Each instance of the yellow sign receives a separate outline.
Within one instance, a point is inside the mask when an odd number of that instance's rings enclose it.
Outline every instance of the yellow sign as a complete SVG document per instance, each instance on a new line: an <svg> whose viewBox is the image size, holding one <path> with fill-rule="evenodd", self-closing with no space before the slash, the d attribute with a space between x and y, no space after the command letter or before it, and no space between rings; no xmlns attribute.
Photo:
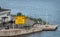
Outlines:
<svg viewBox="0 0 60 37"><path fill-rule="evenodd" d="M15 24L25 24L25 16L15 16L14 20L15 18Z"/></svg>

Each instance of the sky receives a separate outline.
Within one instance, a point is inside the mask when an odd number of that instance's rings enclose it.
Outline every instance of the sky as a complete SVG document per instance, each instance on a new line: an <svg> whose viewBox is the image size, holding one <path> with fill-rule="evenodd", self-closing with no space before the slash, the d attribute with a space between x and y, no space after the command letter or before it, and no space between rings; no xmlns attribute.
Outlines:
<svg viewBox="0 0 60 37"><path fill-rule="evenodd" d="M51 12L49 10L53 11L50 9L55 9L56 8L55 4L56 6L59 2L59 0L0 0L0 5L2 8L6 8L11 9L11 13L16 14L17 12L21 12L27 15L30 15L30 12L32 14L36 13L37 14L41 12L41 14L46 12L47 11Z"/></svg>

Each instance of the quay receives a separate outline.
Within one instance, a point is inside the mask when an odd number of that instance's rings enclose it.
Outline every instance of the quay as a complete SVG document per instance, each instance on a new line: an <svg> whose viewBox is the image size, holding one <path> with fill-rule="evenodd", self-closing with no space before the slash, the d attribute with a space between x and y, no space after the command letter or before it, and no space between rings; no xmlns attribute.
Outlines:
<svg viewBox="0 0 60 37"><path fill-rule="evenodd" d="M4 29L0 30L0 36L15 36L27 34L38 32L44 31L48 30L46 31L51 30L49 31L54 30L58 29L57 28L57 25L35 25L29 29Z"/></svg>

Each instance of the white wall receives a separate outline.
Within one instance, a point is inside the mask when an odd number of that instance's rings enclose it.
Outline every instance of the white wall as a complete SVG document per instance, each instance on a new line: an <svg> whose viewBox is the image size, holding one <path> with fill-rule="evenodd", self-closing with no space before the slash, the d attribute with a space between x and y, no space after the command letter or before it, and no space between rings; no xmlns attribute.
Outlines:
<svg viewBox="0 0 60 37"><path fill-rule="evenodd" d="M8 17L8 18L6 18L6 20L5 21L10 21L11 20L11 17L9 13L10 13L10 11L3 11L3 12L0 12L0 24L3 20L2 20L2 17ZM2 21L1 21L2 20Z"/></svg>

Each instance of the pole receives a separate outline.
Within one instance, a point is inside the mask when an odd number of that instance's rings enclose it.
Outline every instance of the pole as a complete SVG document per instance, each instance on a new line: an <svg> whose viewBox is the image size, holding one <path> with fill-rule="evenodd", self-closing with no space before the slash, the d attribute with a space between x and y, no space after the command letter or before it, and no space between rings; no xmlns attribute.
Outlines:
<svg viewBox="0 0 60 37"><path fill-rule="evenodd" d="M42 26L43 24L43 19L42 21Z"/></svg>
<svg viewBox="0 0 60 37"><path fill-rule="evenodd" d="M13 30L14 28L14 22L13 24Z"/></svg>

